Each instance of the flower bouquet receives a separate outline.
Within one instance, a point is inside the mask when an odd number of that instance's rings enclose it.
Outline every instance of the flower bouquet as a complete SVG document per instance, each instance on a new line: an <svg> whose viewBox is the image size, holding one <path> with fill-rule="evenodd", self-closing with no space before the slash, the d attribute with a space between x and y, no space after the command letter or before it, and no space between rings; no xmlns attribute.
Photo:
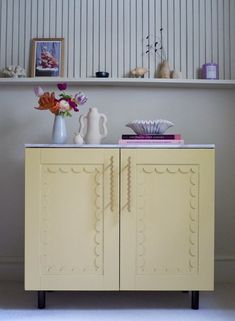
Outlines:
<svg viewBox="0 0 235 321"><path fill-rule="evenodd" d="M79 106L83 105L87 101L87 97L81 92L76 93L75 95L71 95L65 92L67 88L67 83L60 83L56 85L61 92L57 99L54 92L44 92L41 87L37 87L34 89L35 93L38 98L38 107L35 107L35 109L40 110L48 110L55 115L52 137L52 142L62 144L67 141L67 132L65 124L65 116L72 117L71 111L78 112L79 110Z"/></svg>
<svg viewBox="0 0 235 321"><path fill-rule="evenodd" d="M57 84L57 86L60 91L63 91L59 94L59 98L56 98L54 92L50 93L51 92L44 92L42 88L37 86L34 90L37 97L39 97L38 104L40 105L37 107L35 107L35 109L42 110L50 110L53 114L57 115L66 116L72 116L70 112L73 111L78 112L79 110L78 106L83 104L87 101L87 97L81 92L76 93L73 97L72 95L66 93L65 91L67 88L67 84L65 83L61 83Z"/></svg>

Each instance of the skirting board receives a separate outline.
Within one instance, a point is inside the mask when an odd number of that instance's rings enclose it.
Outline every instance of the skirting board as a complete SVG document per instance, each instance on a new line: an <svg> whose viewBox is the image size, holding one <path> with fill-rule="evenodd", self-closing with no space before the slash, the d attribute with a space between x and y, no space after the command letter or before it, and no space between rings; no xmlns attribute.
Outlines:
<svg viewBox="0 0 235 321"><path fill-rule="evenodd" d="M24 277L24 262L23 257L13 257L7 256L9 257L0 257L0 280L19 281L23 281ZM215 282L218 283L235 283L235 256L219 256L221 257L216 257L215 262Z"/></svg>

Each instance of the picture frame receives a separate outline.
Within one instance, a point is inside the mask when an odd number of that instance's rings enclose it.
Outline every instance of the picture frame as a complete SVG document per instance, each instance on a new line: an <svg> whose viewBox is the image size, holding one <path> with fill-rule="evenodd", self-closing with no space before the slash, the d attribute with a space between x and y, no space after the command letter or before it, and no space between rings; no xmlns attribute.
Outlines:
<svg viewBox="0 0 235 321"><path fill-rule="evenodd" d="M32 38L31 65L31 77L64 77L64 38Z"/></svg>

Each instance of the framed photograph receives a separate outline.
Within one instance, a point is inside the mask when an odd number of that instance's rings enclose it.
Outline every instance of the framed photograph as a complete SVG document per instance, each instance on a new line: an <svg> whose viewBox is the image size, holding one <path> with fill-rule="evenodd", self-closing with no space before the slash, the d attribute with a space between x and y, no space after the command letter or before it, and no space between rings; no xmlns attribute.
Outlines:
<svg viewBox="0 0 235 321"><path fill-rule="evenodd" d="M64 38L33 38L32 41L31 67L31 77L62 77L64 74Z"/></svg>

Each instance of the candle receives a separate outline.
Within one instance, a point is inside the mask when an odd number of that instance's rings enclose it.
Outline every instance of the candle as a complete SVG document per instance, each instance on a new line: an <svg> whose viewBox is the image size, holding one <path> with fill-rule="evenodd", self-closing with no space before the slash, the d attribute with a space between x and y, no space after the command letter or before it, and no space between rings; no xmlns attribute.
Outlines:
<svg viewBox="0 0 235 321"><path fill-rule="evenodd" d="M202 79L219 79L218 70L218 64L212 63L207 63L202 65L201 76Z"/></svg>

